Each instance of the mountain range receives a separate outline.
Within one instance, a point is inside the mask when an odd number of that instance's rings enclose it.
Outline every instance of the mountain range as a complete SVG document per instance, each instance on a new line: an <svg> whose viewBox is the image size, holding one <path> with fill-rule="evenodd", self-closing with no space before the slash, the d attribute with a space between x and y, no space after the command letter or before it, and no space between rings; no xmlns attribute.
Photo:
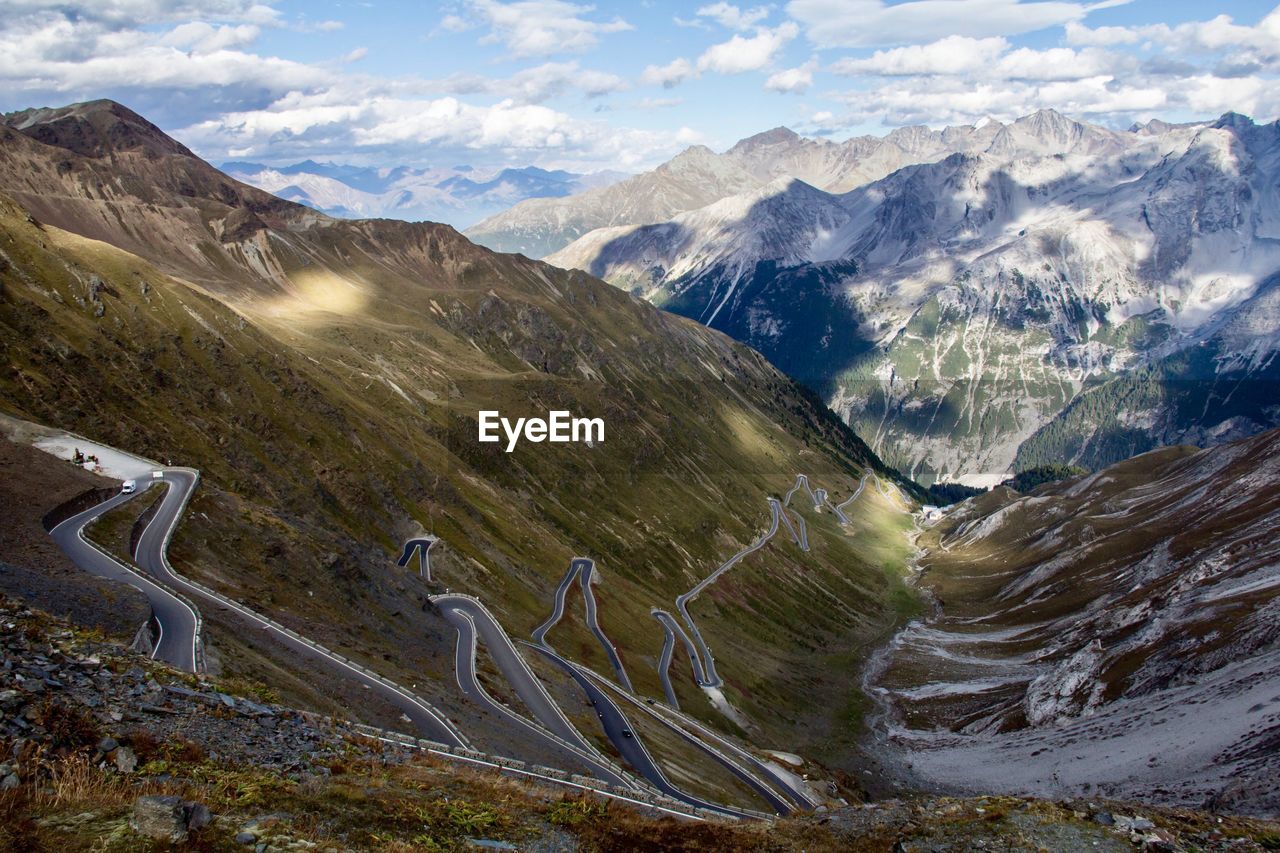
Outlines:
<svg viewBox="0 0 1280 853"><path fill-rule="evenodd" d="M566 196L610 184L627 177L626 173L607 171L585 174L527 166L484 171L466 165L448 168L364 167L307 160L290 165L273 166L260 163L237 161L223 163L220 169L241 182L340 218L390 218L414 221L423 220L443 222L462 229L526 199Z"/></svg>
<svg viewBox="0 0 1280 853"><path fill-rule="evenodd" d="M670 310L732 334L817 391L889 462L924 483L943 480L993 486L1013 471L1055 462L1097 468L1163 444L1219 442L1280 423L1276 355L1280 336L1275 304L1280 277L1280 123L1259 125L1238 114L1191 126L1152 122L1120 133L1044 110L1005 125L995 122L943 129L903 128L881 138L822 143L777 130L743 141L721 156L695 150L648 174L553 203L565 221L593 213L605 195L672 184L671 167L691 155L737 177L705 190L720 197L656 222L619 222L590 231L547 257L556 266L582 269ZM515 235L538 207L525 202L498 219Z"/></svg>
<svg viewBox="0 0 1280 853"><path fill-rule="evenodd" d="M782 126L744 139L720 154L703 145L693 146L655 170L569 197L524 201L467 229L467 237L497 250L543 258L596 228L615 226L654 224L736 194L753 192L780 178L795 178L831 193L842 193L884 177L907 165L930 162L956 152L998 151L1014 157L1067 149L1084 153L1109 147L1111 141L1105 132L1075 138L1076 129L1057 127L1047 115L1006 125L991 120L972 127L950 127L938 132L922 126L901 127L883 137L861 136L842 142L805 138Z"/></svg>
<svg viewBox="0 0 1280 853"><path fill-rule="evenodd" d="M1008 125L899 132L862 172L849 148L776 131L632 180L667 180L695 160L739 189L661 222L594 229L544 262L477 246L446 224L333 217L233 179L120 103L96 101L3 115L0 132L0 456L3 460L0 589L144 645L163 621L150 587L199 593L179 662L135 669L79 653L83 639L13 605L4 727L27 743L79 736L77 779L129 773L158 785L181 773L225 793L217 808L333 809L406 844L449 811L450 839L519 828L457 799L460 761L683 815L654 846L723 846L725 820L773 834L772 814L812 813L777 823L797 850L969 843L1021 847L1163 845L1175 836L1117 798L1254 815L1277 815L1277 521L1280 510L1280 430L1260 431L1274 405L1277 127L1230 115L1214 123L1109 131L1045 112ZM565 410L606 423L602 442L502 446L476 440L480 411L518 418ZM1034 473L945 509L883 460L848 424L924 476L975 479L1029 465ZM218 761L180 740L121 770L120 746L199 713L216 721ZM1172 810L1150 813L1207 849L1237 849L1230 834L1274 840L1274 829ZM351 746L399 754L430 749L409 804L371 793L389 765ZM311 754L303 781L270 786L231 767L287 748ZM60 562L53 543L78 542L122 570L133 563L152 587L93 580L70 548ZM130 490L85 470L78 443L141 467ZM455 723L460 745L427 744L405 696ZM1054 798L1064 803L903 798L902 790ZM615 808L572 819L629 848ZM1168 446L1110 465L1147 443L1192 439L1215 447ZM90 703L74 717L49 710L68 691ZM120 798L93 807L115 815L138 794L132 777ZM819 183L852 181L838 193L777 170L784 161ZM376 189L380 176L337 170L350 182ZM323 725L283 704L336 718Z"/></svg>

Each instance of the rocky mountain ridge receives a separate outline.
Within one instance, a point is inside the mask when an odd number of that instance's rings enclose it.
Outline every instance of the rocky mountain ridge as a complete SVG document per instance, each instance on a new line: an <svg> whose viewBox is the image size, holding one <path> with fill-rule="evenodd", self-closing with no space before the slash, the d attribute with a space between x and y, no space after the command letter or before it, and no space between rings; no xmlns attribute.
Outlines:
<svg viewBox="0 0 1280 853"><path fill-rule="evenodd" d="M1160 444L1227 439L1280 423L1273 362L1280 335L1270 308L1280 267L1280 127L1229 114L1209 125L1149 126L1139 133L1117 134L1044 112L997 129L985 147L908 167L841 195L786 181L679 215L662 224L595 230L548 259L563 267L584 269L678 313L719 328L758 349L785 371L818 389L882 455L926 483L939 478L991 486L1014 469L1055 462L1098 467ZM909 149L936 151L949 132L903 132L898 141Z"/></svg>
<svg viewBox="0 0 1280 853"><path fill-rule="evenodd" d="M840 143L825 139L807 139L782 126L744 139L720 155L705 146L694 146L655 169L611 186L561 198L527 200L466 230L467 236L498 251L521 252L534 258L549 255L596 228L659 223L736 194L752 192L779 178L794 178L831 193L843 193L882 178L907 165L936 161L950 154L988 152L1007 158L1063 153L1099 153L1123 146L1124 136L1096 126L1075 121L1047 109L1006 125L996 121L935 130L922 126L898 128L883 137L859 136Z"/></svg>

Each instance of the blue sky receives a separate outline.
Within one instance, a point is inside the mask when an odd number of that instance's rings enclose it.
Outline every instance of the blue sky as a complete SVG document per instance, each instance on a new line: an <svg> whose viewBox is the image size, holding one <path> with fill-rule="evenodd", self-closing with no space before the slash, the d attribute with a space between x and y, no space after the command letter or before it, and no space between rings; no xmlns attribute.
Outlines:
<svg viewBox="0 0 1280 853"><path fill-rule="evenodd" d="M280 164L308 158L377 165L518 165L635 171L656 164L696 142L721 150L742 137L779 125L837 139L919 122L941 127L992 117L1005 120L1045 107L1115 127L1154 117L1176 120L1208 118L1231 109L1271 121L1280 111L1280 10L1272 3L1205 4L1148 0L907 0L796 0L774 3L589 3L564 0L464 0L435 4L394 0L96 0L0 0L0 108L8 110L109 96L133 106L211 160L250 159Z"/></svg>

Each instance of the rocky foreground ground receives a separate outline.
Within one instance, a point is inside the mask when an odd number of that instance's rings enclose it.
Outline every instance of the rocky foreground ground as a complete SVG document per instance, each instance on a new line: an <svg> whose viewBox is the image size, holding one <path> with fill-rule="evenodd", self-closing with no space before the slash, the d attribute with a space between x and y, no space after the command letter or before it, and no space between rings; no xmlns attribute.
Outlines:
<svg viewBox="0 0 1280 853"><path fill-rule="evenodd" d="M283 708L260 684L210 684L173 671L10 598L0 599L0 849L385 850L497 849L550 851L603 850L1265 850L1280 849L1280 824L1198 812L1103 802L1057 802L1006 797L897 799L780 820L774 824L701 823L654 817L625 805L481 772L369 738L349 724Z"/></svg>

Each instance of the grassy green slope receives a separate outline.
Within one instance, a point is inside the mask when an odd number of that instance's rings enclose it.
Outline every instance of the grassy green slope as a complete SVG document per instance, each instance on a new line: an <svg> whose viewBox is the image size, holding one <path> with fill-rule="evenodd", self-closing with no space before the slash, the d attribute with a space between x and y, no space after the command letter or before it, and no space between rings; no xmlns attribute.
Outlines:
<svg viewBox="0 0 1280 853"><path fill-rule="evenodd" d="M443 226L331 221L285 209L292 228L263 227L222 248L197 287L186 250L168 251L163 234L118 239L155 255L149 259L38 221L23 203L0 203L0 338L9 368L0 379L5 410L203 471L206 478L173 544L180 569L420 688L462 718L450 675L452 632L424 606L428 587L392 564L400 539L424 528L445 538L434 559L441 584L482 596L516 636L533 629L549 608L551 590L574 553L594 556L602 571L602 618L641 691L661 695L652 665L662 638L649 608L665 605L766 527L765 494L783 492L801 470L837 497L848 495L874 456L804 391L768 366L760 356L685 320L663 314L591 278L480 250ZM888 522L853 537L834 528L817 534L810 555L777 543L761 553L751 573L776 590L770 609L746 602L720 607L705 629L727 676L772 699L761 703L731 684L730 699L758 714L767 739L783 747L801 740L816 716L826 727L854 685L822 668L892 623L897 582L886 570L885 550L899 535ZM476 412L484 407L524 416L560 407L607 420L606 442L594 448L525 444L512 454L474 442ZM74 227L129 201L79 196L65 185L43 211ZM841 605L815 623L810 590L785 580L802 576L832 588ZM691 711L716 719L687 683L681 695ZM174 212L182 234L196 227L186 207ZM166 197L156 197L152 221L163 224ZM214 634L232 658L239 638ZM44 155L34 143L20 152L34 164Z"/></svg>

